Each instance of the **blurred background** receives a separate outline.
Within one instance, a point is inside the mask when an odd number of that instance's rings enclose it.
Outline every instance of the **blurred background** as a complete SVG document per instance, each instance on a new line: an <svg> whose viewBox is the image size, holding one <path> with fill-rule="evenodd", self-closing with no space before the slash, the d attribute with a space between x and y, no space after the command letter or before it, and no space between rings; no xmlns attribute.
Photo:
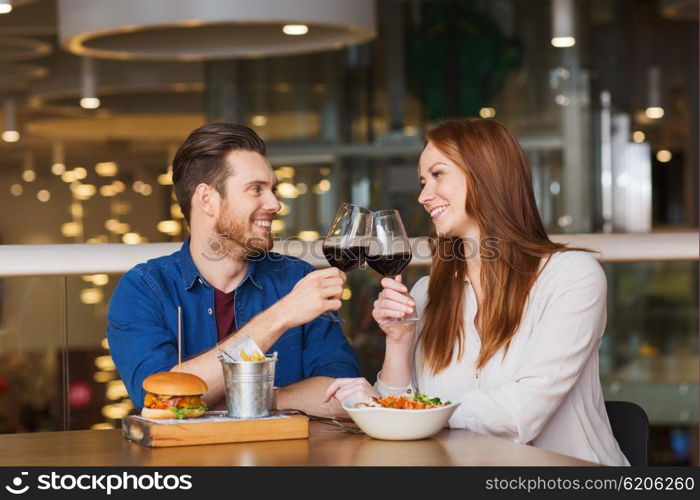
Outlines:
<svg viewBox="0 0 700 500"><path fill-rule="evenodd" d="M188 231L173 197L170 163L177 148L192 129L212 120L250 125L267 141L283 207L272 227L275 237L312 243L322 237L340 202L399 209L410 236L427 235L431 224L418 202L416 167L426 128L446 117L498 118L516 133L531 162L538 205L547 230L554 235L606 242L616 255L601 257L609 285L608 327L601 348L601 373L606 399L635 401L647 411L652 425L652 465L698 465L698 4L697 0L257 0L253 6L238 0L123 0L0 0L0 243L15 253L34 256L24 266L0 257L0 433L117 427L132 405L114 367L104 335L109 298L125 269L132 244L156 256L174 251ZM374 381L383 356L384 338L371 317L371 306L379 288L379 276L368 270L351 272L343 298L344 331L360 355L364 375ZM405 274L411 284L429 271L417 262ZM91 245L105 245L100 253L85 249Z"/></svg>

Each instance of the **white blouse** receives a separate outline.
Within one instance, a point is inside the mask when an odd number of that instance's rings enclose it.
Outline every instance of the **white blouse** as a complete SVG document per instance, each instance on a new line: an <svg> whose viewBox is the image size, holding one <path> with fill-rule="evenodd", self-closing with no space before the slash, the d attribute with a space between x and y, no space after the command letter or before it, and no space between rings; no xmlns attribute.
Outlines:
<svg viewBox="0 0 700 500"><path fill-rule="evenodd" d="M420 392L430 396L461 403L449 421L450 428L465 428L479 433L495 435L604 465L630 465L613 436L605 408L599 376L599 347L606 323L606 279L602 268L590 253L571 251L555 253L541 272L529 295L521 322L505 355L500 350L477 372L476 363L480 348L480 339L474 324L477 308L475 293L468 281L464 312L465 336L463 358L458 360L456 345L451 364L435 376L422 367L420 349L416 352L413 386ZM428 276L418 281L411 291L420 319L427 302ZM409 386L400 388L387 386L378 378L375 387L381 395L403 393ZM419 319L416 331L420 331L423 322Z"/></svg>

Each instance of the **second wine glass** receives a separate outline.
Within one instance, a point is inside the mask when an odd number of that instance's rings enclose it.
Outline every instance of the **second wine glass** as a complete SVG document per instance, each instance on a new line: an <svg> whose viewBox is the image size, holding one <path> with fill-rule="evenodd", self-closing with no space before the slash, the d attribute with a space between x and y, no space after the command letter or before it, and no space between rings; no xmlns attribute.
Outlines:
<svg viewBox="0 0 700 500"><path fill-rule="evenodd" d="M412 258L410 243L399 213L396 209L373 212L372 235L366 248L366 260L370 267L385 277L396 278L408 265ZM400 318L386 321L382 324L394 323L413 322L417 321L415 309L412 314L407 314Z"/></svg>

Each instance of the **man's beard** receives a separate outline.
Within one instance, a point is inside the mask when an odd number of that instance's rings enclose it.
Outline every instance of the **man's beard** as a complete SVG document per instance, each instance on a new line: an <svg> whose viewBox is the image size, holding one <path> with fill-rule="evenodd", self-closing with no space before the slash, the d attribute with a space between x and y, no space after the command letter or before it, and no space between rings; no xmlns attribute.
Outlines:
<svg viewBox="0 0 700 500"><path fill-rule="evenodd" d="M230 216L229 211L228 204L224 203L222 206L222 212L216 224L217 236L219 240L221 253L233 258L246 258L260 255L268 251L272 248L272 239L270 233L257 235L252 234L251 228L253 221L235 220Z"/></svg>

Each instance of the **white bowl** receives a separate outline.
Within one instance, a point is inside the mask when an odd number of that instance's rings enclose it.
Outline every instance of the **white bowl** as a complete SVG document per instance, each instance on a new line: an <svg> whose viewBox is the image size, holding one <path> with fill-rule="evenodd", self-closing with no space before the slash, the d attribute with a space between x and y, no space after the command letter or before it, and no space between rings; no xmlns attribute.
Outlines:
<svg viewBox="0 0 700 500"><path fill-rule="evenodd" d="M429 409L401 409L377 407L355 407L357 401L347 400L342 403L343 407L364 433L376 439L389 440L414 440L427 438L436 434L446 427L450 418L460 403L456 403Z"/></svg>

